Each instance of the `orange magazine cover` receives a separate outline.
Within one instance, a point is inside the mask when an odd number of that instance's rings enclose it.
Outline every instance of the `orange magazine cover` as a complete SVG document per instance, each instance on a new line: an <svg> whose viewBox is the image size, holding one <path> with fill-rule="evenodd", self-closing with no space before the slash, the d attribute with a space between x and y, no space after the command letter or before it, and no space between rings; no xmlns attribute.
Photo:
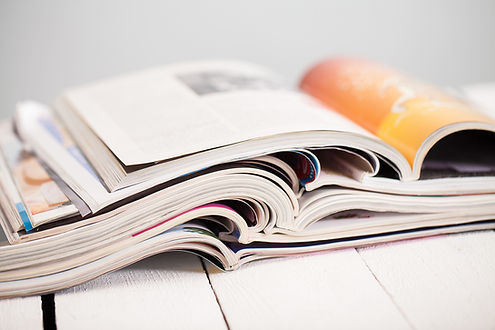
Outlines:
<svg viewBox="0 0 495 330"><path fill-rule="evenodd" d="M412 168L417 153L425 140L440 129L452 124L463 123L468 123L477 128L485 128L483 124L494 125L495 121L489 117L475 110L460 100L441 91L423 82L418 81L388 67L366 60L347 58L336 58L319 63L307 72L300 84L301 89L319 99L330 107L346 116L400 151L405 156Z"/></svg>

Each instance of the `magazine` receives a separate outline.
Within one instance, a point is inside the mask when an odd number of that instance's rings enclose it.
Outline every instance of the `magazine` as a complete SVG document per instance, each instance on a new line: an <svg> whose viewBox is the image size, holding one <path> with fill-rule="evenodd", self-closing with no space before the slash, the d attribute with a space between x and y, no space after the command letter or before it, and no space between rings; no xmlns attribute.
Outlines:
<svg viewBox="0 0 495 330"><path fill-rule="evenodd" d="M172 64L65 90L50 107L30 100L18 104L13 120L1 124L0 190L0 222L9 243L0 247L0 297L46 293L72 286L154 254L170 250L182 250L196 253L223 269L232 271L248 261L446 233L495 228L495 153L495 122L492 110L478 110L460 95L454 96L387 67L365 60L338 58L319 63L305 73L298 89L287 88L280 77L253 64L233 61L212 61Z"/></svg>

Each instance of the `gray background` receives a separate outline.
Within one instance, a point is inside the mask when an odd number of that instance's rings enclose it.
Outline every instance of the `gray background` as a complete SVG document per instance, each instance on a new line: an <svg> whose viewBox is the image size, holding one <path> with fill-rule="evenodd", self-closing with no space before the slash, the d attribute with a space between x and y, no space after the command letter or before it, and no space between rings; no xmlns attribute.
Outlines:
<svg viewBox="0 0 495 330"><path fill-rule="evenodd" d="M288 1L200 1L185 0L179 1L22 1L0 0L0 118L8 117L17 101L29 98L49 103L63 88L121 73L180 60L220 58L231 58L249 60L269 67L285 76L290 83L295 84L303 71L315 61L333 55L351 55L372 58L389 64L441 85L456 85L495 80L495 0L431 1L425 0L397 1Z"/></svg>

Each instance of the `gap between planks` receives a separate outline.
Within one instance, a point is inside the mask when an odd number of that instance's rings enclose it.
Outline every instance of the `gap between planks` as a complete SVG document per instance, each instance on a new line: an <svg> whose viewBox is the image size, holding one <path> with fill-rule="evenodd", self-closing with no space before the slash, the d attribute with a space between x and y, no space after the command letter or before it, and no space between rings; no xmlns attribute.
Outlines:
<svg viewBox="0 0 495 330"><path fill-rule="evenodd" d="M389 295L414 326L419 329L436 329L495 328L495 231L489 230L415 239L407 241L383 244L358 250L359 254Z"/></svg>

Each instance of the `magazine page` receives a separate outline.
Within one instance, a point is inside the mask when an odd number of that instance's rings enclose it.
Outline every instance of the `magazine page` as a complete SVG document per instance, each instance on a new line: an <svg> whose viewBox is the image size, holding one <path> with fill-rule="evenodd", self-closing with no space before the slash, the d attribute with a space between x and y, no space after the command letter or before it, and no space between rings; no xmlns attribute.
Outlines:
<svg viewBox="0 0 495 330"><path fill-rule="evenodd" d="M239 62L200 62L156 68L69 90L61 96L71 110L84 121L125 166L155 162L251 139L292 132L318 130L335 130L369 135L365 130L339 114L329 111L315 100L300 92L284 89L276 76L255 66Z"/></svg>
<svg viewBox="0 0 495 330"><path fill-rule="evenodd" d="M412 79L401 73L384 66L369 61L347 58L337 58L320 63L307 72L300 83L301 89L319 99L329 106L352 120L401 152L413 167L418 152L427 139L441 128L460 123L466 124L462 129L477 128L483 128L495 130L495 122L493 118L477 110L453 96L444 93L424 83Z"/></svg>
<svg viewBox="0 0 495 330"><path fill-rule="evenodd" d="M72 215L77 213L77 209L71 202L57 184L51 177L36 157L29 152L25 151L22 144L12 130L12 122L8 121L0 122L0 151L5 159L8 171L16 187L16 192L6 191L12 201L15 201L14 195L19 194L19 200L15 206L20 216L24 223L24 227L27 231L39 225L61 217Z"/></svg>

